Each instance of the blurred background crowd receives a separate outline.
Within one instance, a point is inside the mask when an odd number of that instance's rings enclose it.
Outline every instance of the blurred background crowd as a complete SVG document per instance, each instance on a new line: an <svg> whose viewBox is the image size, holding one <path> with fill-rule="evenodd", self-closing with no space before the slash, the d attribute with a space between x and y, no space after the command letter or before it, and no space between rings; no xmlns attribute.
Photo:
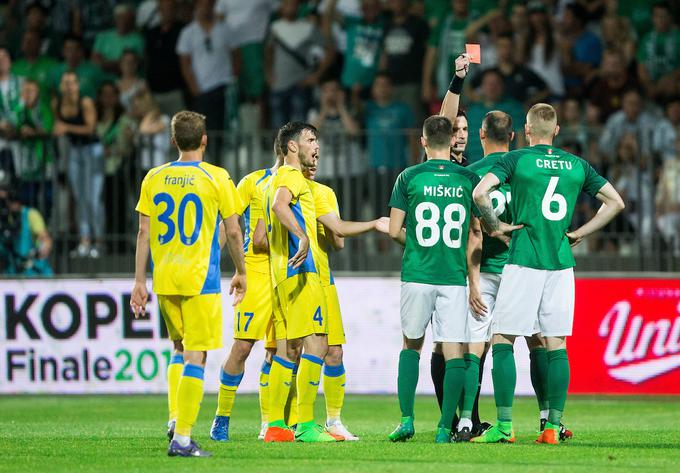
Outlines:
<svg viewBox="0 0 680 473"><path fill-rule="evenodd" d="M125 271L131 268L136 221L133 211L139 184L146 171L176 156L168 139L170 118L184 107L206 114L209 131L209 161L227 168L235 180L271 162L273 130L290 120L307 120L319 128L322 145L319 178L336 188L343 213L353 218L386 213L389 194L396 174L420 159L419 128L426 116L437 113L453 72L453 61L467 43L481 43L481 65L473 65L461 99L468 123L457 130L458 143L467 142L465 155L470 163L483 158L478 132L484 113L498 108L512 115L516 136L514 147L526 145L523 133L526 109L541 100L557 106L561 129L556 144L585 158L621 192L628 204L624 215L577 251L597 269L670 269L680 260L680 2L640 0L243 0L44 0L40 1L0 0L0 259L3 273L18 274ZM341 269L398 269L398 251L372 236L359 241L339 262ZM598 210L593 200L584 197L574 217L578 224Z"/></svg>

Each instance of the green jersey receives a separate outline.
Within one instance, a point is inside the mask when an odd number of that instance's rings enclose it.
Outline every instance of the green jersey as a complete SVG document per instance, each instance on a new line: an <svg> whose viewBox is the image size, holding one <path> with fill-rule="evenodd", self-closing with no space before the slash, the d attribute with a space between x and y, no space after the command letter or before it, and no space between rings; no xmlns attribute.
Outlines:
<svg viewBox="0 0 680 473"><path fill-rule="evenodd" d="M491 168L490 172L497 176L501 183L509 182L512 196L510 208L515 224L523 224L523 228L513 232L507 263L543 270L558 270L573 267L575 263L566 233L570 224L578 196L581 191L594 197L607 182L585 160L560 149L547 145L538 145L509 152Z"/></svg>
<svg viewBox="0 0 680 473"><path fill-rule="evenodd" d="M447 160L435 159L413 166L402 172L395 183L389 206L406 211L406 242L403 256L401 277L401 281L437 285L466 286L467 270L466 253L470 218L471 214L479 215L472 199L472 191L480 180L477 175L458 165Z"/></svg>
<svg viewBox="0 0 680 473"><path fill-rule="evenodd" d="M480 271L486 273L501 274L508 257L509 251L508 247L504 242L499 239L491 237L484 232ZM500 220L507 223L512 223L512 215L509 206L511 199L511 194L510 185L504 184L497 189L491 192L490 195L494 211ZM506 153L499 152L489 154L481 160L474 163L467 167L468 170L477 174L481 179L494 165L502 160Z"/></svg>

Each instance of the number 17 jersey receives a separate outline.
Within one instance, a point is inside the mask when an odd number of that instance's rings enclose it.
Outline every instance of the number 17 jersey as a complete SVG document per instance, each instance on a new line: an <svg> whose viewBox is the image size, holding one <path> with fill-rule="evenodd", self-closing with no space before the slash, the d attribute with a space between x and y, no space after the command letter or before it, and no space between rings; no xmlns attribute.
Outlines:
<svg viewBox="0 0 680 473"><path fill-rule="evenodd" d="M466 254L470 216L479 214L472 200L472 191L481 179L476 174L447 160L433 159L411 167L402 172L395 183L389 206L403 210L406 214L406 242L403 256L401 278L402 282L414 282L424 284L466 286L467 270Z"/></svg>

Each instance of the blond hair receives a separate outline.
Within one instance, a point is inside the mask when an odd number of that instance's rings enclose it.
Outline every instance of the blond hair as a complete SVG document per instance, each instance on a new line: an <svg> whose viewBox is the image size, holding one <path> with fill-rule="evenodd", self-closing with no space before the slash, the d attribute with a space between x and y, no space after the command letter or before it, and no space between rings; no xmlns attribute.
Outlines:
<svg viewBox="0 0 680 473"><path fill-rule="evenodd" d="M198 113L184 110L174 115L171 121L171 136L178 148L182 151L192 151L198 149L201 145L202 137L206 132L205 116Z"/></svg>
<svg viewBox="0 0 680 473"><path fill-rule="evenodd" d="M526 119L531 135L537 138L546 138L551 137L555 134L555 130L557 126L557 114L555 110L550 104L543 103L539 103L532 106L528 112Z"/></svg>

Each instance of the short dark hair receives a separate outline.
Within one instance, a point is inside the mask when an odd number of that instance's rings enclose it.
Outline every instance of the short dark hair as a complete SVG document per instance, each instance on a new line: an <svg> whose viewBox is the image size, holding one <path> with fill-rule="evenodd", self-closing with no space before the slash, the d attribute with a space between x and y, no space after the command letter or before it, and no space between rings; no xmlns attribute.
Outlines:
<svg viewBox="0 0 680 473"><path fill-rule="evenodd" d="M434 115L426 119L423 125L423 135L427 141L429 147L435 149L445 149L450 147L452 138L454 133L452 123L446 116Z"/></svg>
<svg viewBox="0 0 680 473"><path fill-rule="evenodd" d="M49 10L42 4L38 1L33 1L26 6L24 13L26 15L28 15L31 10L36 9L40 11L43 15L44 16L49 16Z"/></svg>
<svg viewBox="0 0 680 473"><path fill-rule="evenodd" d="M202 141L202 137L206 132L206 117L199 113L183 110L174 115L171 121L171 136L180 151L192 151L199 148Z"/></svg>
<svg viewBox="0 0 680 473"><path fill-rule="evenodd" d="M588 19L588 13L586 9L581 4L575 3L571 3L566 5L566 9L571 11L574 16L582 25L587 23Z"/></svg>
<svg viewBox="0 0 680 473"><path fill-rule="evenodd" d="M511 138L513 131L513 125L511 116L504 112L496 110L487 113L482 122L482 128L486 134L486 139L492 142L502 144L506 144L510 143Z"/></svg>
<svg viewBox="0 0 680 473"><path fill-rule="evenodd" d="M83 37L74 33L69 33L64 36L63 43L65 43L68 41L77 43L82 49L84 46L84 42Z"/></svg>
<svg viewBox="0 0 680 473"><path fill-rule="evenodd" d="M302 132L305 130L311 131L315 136L318 134L318 130L312 124L296 121L292 122L288 122L280 128L277 135L277 139L280 147L281 153L285 157L288 153L288 142L291 140L298 141Z"/></svg>
<svg viewBox="0 0 680 473"><path fill-rule="evenodd" d="M467 114L464 108L463 108L459 106L457 113L456 118L461 117L465 118L467 121Z"/></svg>
<svg viewBox="0 0 680 473"><path fill-rule="evenodd" d="M387 71L384 70L378 71L374 77L374 82L379 78L385 78L392 82L392 79L390 75Z"/></svg>
<svg viewBox="0 0 680 473"><path fill-rule="evenodd" d="M672 9L670 3L670 2L664 0L660 0L655 2L652 4L652 11L658 8L666 10L668 13L672 13Z"/></svg>

